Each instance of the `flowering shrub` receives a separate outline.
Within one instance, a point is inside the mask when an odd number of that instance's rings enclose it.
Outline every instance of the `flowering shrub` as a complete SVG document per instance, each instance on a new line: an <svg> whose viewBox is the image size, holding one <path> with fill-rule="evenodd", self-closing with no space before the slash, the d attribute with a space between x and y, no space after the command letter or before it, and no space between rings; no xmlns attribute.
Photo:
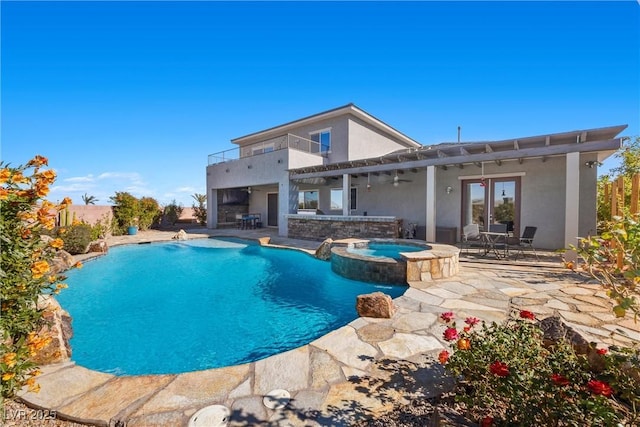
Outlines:
<svg viewBox="0 0 640 427"><path fill-rule="evenodd" d="M610 298L614 300L616 304L613 309L616 316L623 317L630 311L636 319L640 312L640 302L638 298L640 294L640 215L629 215L622 217L616 217L611 221L602 223L603 231L599 236L580 239L580 244L577 250L579 256L583 259L586 270L601 283L607 291Z"/></svg>
<svg viewBox="0 0 640 427"><path fill-rule="evenodd" d="M64 276L50 274L50 263L56 251L64 246L62 239L54 239L47 244L39 237L43 232L54 227L56 213L72 203L67 197L57 206L44 199L56 177L54 170L41 170L47 163L47 159L38 155L24 166L14 167L0 163L0 242L1 246L0 285L1 312L0 319L0 389L2 397L10 397L25 384L32 392L39 389L34 378L40 373L30 358L47 345L49 340L36 334L44 322L36 305L39 294L47 291L56 292L67 286L62 281Z"/></svg>
<svg viewBox="0 0 640 427"><path fill-rule="evenodd" d="M451 344L452 351L443 350L437 358L457 380L455 394L470 418L478 420L481 426L500 425L564 425L568 426L634 424L638 421L637 409L640 405L640 386L638 374L640 367L639 355L636 350L613 348L592 349L591 356L577 354L568 342L561 341L548 348L543 343L542 332L535 322L535 315L528 311L521 311L501 325L483 323L478 327L478 319L468 317L462 330L458 329L452 312L443 313L440 318L447 325L442 337Z"/></svg>

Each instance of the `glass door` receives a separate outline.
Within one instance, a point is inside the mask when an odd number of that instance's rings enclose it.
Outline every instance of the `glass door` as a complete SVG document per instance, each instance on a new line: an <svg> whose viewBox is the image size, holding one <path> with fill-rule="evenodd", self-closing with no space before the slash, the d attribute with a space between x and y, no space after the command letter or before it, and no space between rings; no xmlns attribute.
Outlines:
<svg viewBox="0 0 640 427"><path fill-rule="evenodd" d="M520 205L519 207L520 177L508 177L506 178L487 178L483 180L463 180L462 203L462 227L474 223L478 224L481 232L488 229L488 224L499 223L507 224L507 230L517 237L519 233Z"/></svg>

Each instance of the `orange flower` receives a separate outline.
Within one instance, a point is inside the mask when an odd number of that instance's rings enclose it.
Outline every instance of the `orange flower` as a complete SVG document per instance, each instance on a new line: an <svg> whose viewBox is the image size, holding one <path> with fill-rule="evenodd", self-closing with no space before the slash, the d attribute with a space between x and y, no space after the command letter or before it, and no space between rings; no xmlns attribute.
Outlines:
<svg viewBox="0 0 640 427"><path fill-rule="evenodd" d="M470 344L470 340L466 338L462 338L457 341L457 346L459 350L469 350L471 346Z"/></svg>
<svg viewBox="0 0 640 427"><path fill-rule="evenodd" d="M56 249L62 249L64 246L64 241L58 237L50 242L50 246Z"/></svg>
<svg viewBox="0 0 640 427"><path fill-rule="evenodd" d="M28 162L26 166L30 167L32 166L39 167L43 165L48 165L48 159L45 157L40 155L36 155L35 157Z"/></svg>
<svg viewBox="0 0 640 427"><path fill-rule="evenodd" d="M21 236L23 239L27 239L31 237L32 233L30 228L26 228L22 231Z"/></svg>
<svg viewBox="0 0 640 427"><path fill-rule="evenodd" d="M42 182L48 184L50 184L54 182L56 177L56 173L52 170L50 169L42 172L37 175L38 179Z"/></svg>
<svg viewBox="0 0 640 427"><path fill-rule="evenodd" d="M21 171L15 171L11 177L11 181L16 184L24 183L28 183L29 181L23 174Z"/></svg>
<svg viewBox="0 0 640 427"><path fill-rule="evenodd" d="M442 350L439 354L438 359L440 363L444 365L448 360L450 355L448 351L446 350Z"/></svg>
<svg viewBox="0 0 640 427"><path fill-rule="evenodd" d="M82 262L78 261L74 266L76 268L81 269L83 266Z"/></svg>
<svg viewBox="0 0 640 427"><path fill-rule="evenodd" d="M12 368L16 363L16 358L17 354L12 352L13 353L7 353L3 356L2 361L6 364L8 368Z"/></svg>
<svg viewBox="0 0 640 427"><path fill-rule="evenodd" d="M7 168L4 168L0 170L0 184L4 184L8 180L11 175L11 171Z"/></svg>
<svg viewBox="0 0 640 427"><path fill-rule="evenodd" d="M49 264L45 261L36 261L31 267L31 271L34 279L38 279L42 277L49 269Z"/></svg>
<svg viewBox="0 0 640 427"><path fill-rule="evenodd" d="M45 197L49 194L49 189L48 185L44 183L38 182L35 186L35 191L37 196L40 197Z"/></svg>
<svg viewBox="0 0 640 427"><path fill-rule="evenodd" d="M59 209L63 209L70 205L72 205L73 202L72 201L69 197L65 197L61 203L60 202Z"/></svg>
<svg viewBox="0 0 640 427"><path fill-rule="evenodd" d="M567 261L563 264L565 264L565 267L571 270L574 270L575 266L575 264L571 261Z"/></svg>
<svg viewBox="0 0 640 427"><path fill-rule="evenodd" d="M2 375L2 381L8 381L14 378L15 377L15 373L11 372L7 372Z"/></svg>

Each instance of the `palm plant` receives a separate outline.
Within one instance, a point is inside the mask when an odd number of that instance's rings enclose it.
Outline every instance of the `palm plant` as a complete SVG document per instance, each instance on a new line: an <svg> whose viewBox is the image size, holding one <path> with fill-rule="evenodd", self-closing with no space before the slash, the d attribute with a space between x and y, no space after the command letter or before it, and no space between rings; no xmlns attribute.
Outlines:
<svg viewBox="0 0 640 427"><path fill-rule="evenodd" d="M95 203L99 200L94 196L90 196L85 193L82 197L82 199L86 206L87 205L95 205Z"/></svg>

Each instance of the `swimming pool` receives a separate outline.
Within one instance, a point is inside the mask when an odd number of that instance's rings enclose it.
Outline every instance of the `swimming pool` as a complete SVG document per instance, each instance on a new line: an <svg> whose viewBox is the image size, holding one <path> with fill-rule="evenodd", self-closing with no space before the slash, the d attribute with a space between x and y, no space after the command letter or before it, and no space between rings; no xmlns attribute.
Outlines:
<svg viewBox="0 0 640 427"><path fill-rule="evenodd" d="M74 334L71 342L74 362L87 368L119 375L132 375L178 373L234 365L256 360L304 345L356 318L355 301L357 295L379 290L396 298L405 292L405 287L377 285L347 279L332 272L329 264L299 251L265 247L236 239L201 239L184 242L174 242L112 247L108 255L86 264L84 269L68 271L68 288L58 296L59 303L72 315Z"/></svg>

